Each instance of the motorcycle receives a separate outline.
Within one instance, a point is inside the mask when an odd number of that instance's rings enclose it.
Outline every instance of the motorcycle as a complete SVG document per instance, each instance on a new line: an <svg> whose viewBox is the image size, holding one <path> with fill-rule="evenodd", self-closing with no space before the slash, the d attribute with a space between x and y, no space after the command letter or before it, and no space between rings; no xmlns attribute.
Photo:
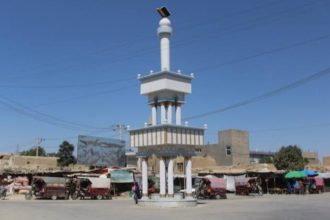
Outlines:
<svg viewBox="0 0 330 220"><path fill-rule="evenodd" d="M249 190L250 192L248 193L253 193L258 195L261 196L263 195L263 191L257 178L250 178L250 180L248 181L250 188L249 186L250 190Z"/></svg>
<svg viewBox="0 0 330 220"><path fill-rule="evenodd" d="M250 193L254 193L259 195L260 196L264 195L263 194L263 192L261 186L258 184L254 184L256 185L252 185L250 189Z"/></svg>

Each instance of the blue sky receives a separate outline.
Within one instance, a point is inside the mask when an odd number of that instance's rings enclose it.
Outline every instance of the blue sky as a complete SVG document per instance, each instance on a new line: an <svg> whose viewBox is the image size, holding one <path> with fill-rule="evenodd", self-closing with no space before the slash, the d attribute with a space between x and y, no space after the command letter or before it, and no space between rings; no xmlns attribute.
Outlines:
<svg viewBox="0 0 330 220"><path fill-rule="evenodd" d="M183 119L227 107L266 93L330 67L330 26L329 1L240 0L228 1L209 0L201 1L159 1L155 0L123 1L76 1L15 0L3 1L0 10L0 135L0 152L15 152L17 144L20 150L28 149L34 145L38 136L45 139L43 144L48 152L57 151L59 144L65 139L76 145L78 134L90 134L114 138L116 134L110 129L112 124L127 124L134 128L141 127L151 114L145 97L140 96L137 74L146 74L151 70L157 71L160 67L159 40L156 34L159 18L155 9L165 4L172 13L171 17L174 33L171 42L171 69L175 71L179 69L184 73L194 72L193 91L183 109ZM214 114L189 120L190 125L199 126L207 123L206 142L217 143L217 131L230 128L244 129L250 132L250 148L254 150L276 150L283 145L296 144L306 150L318 151L321 156L330 154L330 140L329 136L330 122L330 73L294 88L286 90L266 99Z"/></svg>

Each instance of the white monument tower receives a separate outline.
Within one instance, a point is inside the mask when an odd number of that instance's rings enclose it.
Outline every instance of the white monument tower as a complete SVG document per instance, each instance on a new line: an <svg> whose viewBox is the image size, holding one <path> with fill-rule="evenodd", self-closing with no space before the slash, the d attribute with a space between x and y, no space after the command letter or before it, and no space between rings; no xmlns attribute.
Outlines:
<svg viewBox="0 0 330 220"><path fill-rule="evenodd" d="M129 130L131 147L137 147L138 151L137 156L142 159L142 187L143 197L140 204L156 203L162 206L174 206L177 204L196 205L196 200L191 197L192 191L192 168L191 157L195 155L195 147L204 145L204 128L196 128L181 125L181 108L185 101L185 95L190 94L192 89L191 84L194 75L186 75L181 73L181 71L175 72L171 71L170 66L170 38L172 34L171 22L168 18L170 14L166 8L162 7L158 11L162 17L159 23L157 33L160 39L161 70L158 72L150 72L150 74L143 76L139 74L138 78L141 84L140 91L141 95L148 96L148 103L151 107L151 124L147 124L142 128ZM174 159L179 156L184 157L185 161L186 194L185 199L178 199L174 197L173 174ZM159 159L159 168L160 190L159 197L148 195L148 157L156 155ZM167 167L166 171L166 162L168 162Z"/></svg>

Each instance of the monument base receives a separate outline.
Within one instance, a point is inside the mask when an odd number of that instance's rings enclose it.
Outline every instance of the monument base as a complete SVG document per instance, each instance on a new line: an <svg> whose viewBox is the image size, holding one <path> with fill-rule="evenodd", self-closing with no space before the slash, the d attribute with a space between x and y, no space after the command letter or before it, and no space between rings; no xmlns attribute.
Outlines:
<svg viewBox="0 0 330 220"><path fill-rule="evenodd" d="M149 197L144 197L138 201L138 205L144 207L161 207L168 208L187 207L195 207L197 204L197 199L190 197L182 198L184 197L180 194L176 194L172 197L160 197L159 194L153 194Z"/></svg>

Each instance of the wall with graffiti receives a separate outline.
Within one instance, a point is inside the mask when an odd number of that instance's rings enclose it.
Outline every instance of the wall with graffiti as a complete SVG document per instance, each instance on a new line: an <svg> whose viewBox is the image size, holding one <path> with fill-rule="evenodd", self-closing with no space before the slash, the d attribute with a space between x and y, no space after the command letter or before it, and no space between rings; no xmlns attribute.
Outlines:
<svg viewBox="0 0 330 220"><path fill-rule="evenodd" d="M77 155L78 163L81 164L99 166L109 166L107 167L116 166L125 166L125 141L123 141L116 139L88 136L81 135L78 136Z"/></svg>

